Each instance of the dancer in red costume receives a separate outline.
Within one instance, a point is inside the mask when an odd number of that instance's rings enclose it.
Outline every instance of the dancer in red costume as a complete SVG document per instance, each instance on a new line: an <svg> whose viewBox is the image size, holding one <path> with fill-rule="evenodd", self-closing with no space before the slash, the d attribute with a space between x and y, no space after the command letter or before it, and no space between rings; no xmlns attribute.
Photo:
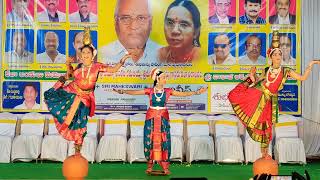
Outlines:
<svg viewBox="0 0 320 180"><path fill-rule="evenodd" d="M235 113L246 128L248 133L251 137L254 140L261 143L261 150L262 156L268 159L272 158L268 154L268 148L269 144L272 139L272 125L277 122L278 114L278 92L282 89L287 78L290 77L297 80L302 81L307 79L311 71L314 64L320 64L320 60L312 60L302 76L289 67L281 67L281 63L283 58L281 49L279 47L279 35L277 31L274 31L272 39L272 45L268 52L268 56L272 62L271 66L267 67L258 78L256 75L256 68L252 67L248 78L243 82L238 85L229 93L228 97Z"/></svg>
<svg viewBox="0 0 320 180"><path fill-rule="evenodd" d="M153 165L155 161L158 162L163 169L166 175L170 174L169 167L169 163L171 147L169 118L169 114L166 105L170 96L189 96L204 93L207 89L205 86L196 91L188 92L179 92L174 90L170 88L165 88L166 81L166 77L164 73L158 69L153 69L151 72L151 77L154 81L154 88L147 88L143 90L127 90L121 89L113 90L121 94L140 95L148 95L150 102L150 106L146 114L146 118L144 128L144 153L147 160L147 168L146 173L149 174L152 172Z"/></svg>
<svg viewBox="0 0 320 180"><path fill-rule="evenodd" d="M85 45L81 49L81 54L82 62L74 70L71 64L67 60L67 68L68 68L66 76L61 76L56 84L50 89L44 93L44 98L50 112L54 117L54 120L59 133L66 139L71 141L75 141L75 145L76 153L80 153L82 143L87 131L87 127L88 115L93 117L95 109L95 103L94 90L97 79L100 72L107 72L112 73L117 72L120 68L131 55L126 55L121 59L119 63L112 67L99 63L93 61L96 54L96 50L92 44L89 29L85 29L83 44ZM74 78L69 84L65 85L66 80L71 77Z"/></svg>

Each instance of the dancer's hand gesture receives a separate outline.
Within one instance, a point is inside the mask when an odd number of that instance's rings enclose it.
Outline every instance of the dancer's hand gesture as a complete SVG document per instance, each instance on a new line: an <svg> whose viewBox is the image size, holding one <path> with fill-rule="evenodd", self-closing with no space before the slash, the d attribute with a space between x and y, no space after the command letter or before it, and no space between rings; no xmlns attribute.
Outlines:
<svg viewBox="0 0 320 180"><path fill-rule="evenodd" d="M312 63L315 64L319 64L320 66L320 59L316 60L313 60Z"/></svg>
<svg viewBox="0 0 320 180"><path fill-rule="evenodd" d="M113 91L119 93L119 94L123 94L124 92L124 90L122 89L113 89Z"/></svg>
<svg viewBox="0 0 320 180"><path fill-rule="evenodd" d="M207 91L208 87L201 87L198 91L197 89L197 94L201 94Z"/></svg>
<svg viewBox="0 0 320 180"><path fill-rule="evenodd" d="M127 53L121 58L120 62L123 66L124 64L127 59L132 57L133 56L129 53Z"/></svg>
<svg viewBox="0 0 320 180"><path fill-rule="evenodd" d="M249 76L252 82L255 83L256 79L255 80L256 71L256 67L254 66L255 67L251 67Z"/></svg>

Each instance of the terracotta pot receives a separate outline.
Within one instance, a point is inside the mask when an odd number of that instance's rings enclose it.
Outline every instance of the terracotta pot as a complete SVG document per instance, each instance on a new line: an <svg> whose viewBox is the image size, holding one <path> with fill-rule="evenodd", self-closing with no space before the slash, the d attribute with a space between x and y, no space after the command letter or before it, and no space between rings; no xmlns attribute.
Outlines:
<svg viewBox="0 0 320 180"><path fill-rule="evenodd" d="M71 156L64 160L63 165L62 172L63 170L63 176L68 180L83 180L88 174L88 161L80 154L76 154Z"/></svg>
<svg viewBox="0 0 320 180"><path fill-rule="evenodd" d="M278 164L275 160L271 159L259 158L253 164L253 172L254 176L258 174L267 174L278 175Z"/></svg>

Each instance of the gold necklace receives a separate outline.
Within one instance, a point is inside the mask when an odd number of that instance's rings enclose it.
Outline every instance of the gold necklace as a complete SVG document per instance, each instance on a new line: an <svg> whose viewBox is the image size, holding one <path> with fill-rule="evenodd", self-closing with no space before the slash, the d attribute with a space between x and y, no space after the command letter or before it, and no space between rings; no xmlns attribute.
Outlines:
<svg viewBox="0 0 320 180"><path fill-rule="evenodd" d="M87 83L88 85L90 72L91 71L92 63L88 66L88 70L85 78L84 75L84 71L85 65L83 64L81 69L82 71L82 79L84 79L82 82L82 84L86 85Z"/></svg>
<svg viewBox="0 0 320 180"><path fill-rule="evenodd" d="M270 66L267 72L266 82L267 80L266 85L268 88L270 84L274 83L277 79L280 73L282 68L281 69L281 65L278 69L280 69L276 71L278 72L275 78L271 81L269 81L269 74L271 77L270 73L275 74L273 71L275 69Z"/></svg>

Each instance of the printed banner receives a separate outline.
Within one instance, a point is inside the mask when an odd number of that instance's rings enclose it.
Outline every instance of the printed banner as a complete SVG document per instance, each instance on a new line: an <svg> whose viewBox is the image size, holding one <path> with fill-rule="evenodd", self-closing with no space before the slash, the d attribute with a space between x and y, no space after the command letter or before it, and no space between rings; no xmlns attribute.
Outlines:
<svg viewBox="0 0 320 180"><path fill-rule="evenodd" d="M300 43L301 19L300 0L263 0L259 1L231 0L104 0L76 0L58 1L34 0L20 1L4 0L3 5L3 12L1 74L1 93L2 102L0 110L7 111L14 111L14 105L26 102L22 87L29 82L36 83L37 98L34 103L28 101L28 104L40 104L36 108L27 106L30 111L47 112L42 95L61 76L66 72L66 59L69 58L75 67L82 62L80 51L82 44L84 27L90 27L93 44L98 51L95 61L112 66L119 63L120 59L128 53L132 53L132 58L128 59L117 73L100 73L95 90L95 96L97 104L97 111L118 111L122 112L145 111L149 104L148 96L134 96L114 94L112 87L121 87L127 89L142 89L146 87L152 87L153 82L150 77L151 68L157 67L166 72L168 86L178 91L194 91L203 86L208 86L209 90L205 94L188 97L172 97L167 105L169 109L179 112L221 113L230 111L227 100L217 99L218 95L225 96L231 88L244 79L252 66L256 66L258 74L271 64L270 60L267 56L267 51L271 43L271 37L273 30L278 30L280 34L280 47L283 52L283 66L287 66L300 73L301 62ZM301 114L300 95L300 83L290 78L285 88L279 95L282 112L292 114ZM23 98L9 104L9 98ZM11 93L19 90L19 94Z"/></svg>
<svg viewBox="0 0 320 180"><path fill-rule="evenodd" d="M113 89L139 90L150 87L150 85L144 84L108 84L98 83L95 90L95 94L106 94L96 101L97 106L97 110L120 111L126 110L127 111L146 111L149 106L149 99L147 95L136 95L138 96L131 95L119 94L113 91ZM207 93L203 94L189 97L176 97L172 96L167 104L168 109L170 110L182 112L206 112L207 110L206 101L207 103ZM182 92L196 91L198 89L206 85L203 84L199 84L194 85L186 84L168 84L168 88L172 88L177 91Z"/></svg>
<svg viewBox="0 0 320 180"><path fill-rule="evenodd" d="M228 99L228 95L231 90L237 85L235 84L222 84L218 83L220 84L212 84L211 87L211 112L216 113L233 113L233 110L230 103Z"/></svg>

